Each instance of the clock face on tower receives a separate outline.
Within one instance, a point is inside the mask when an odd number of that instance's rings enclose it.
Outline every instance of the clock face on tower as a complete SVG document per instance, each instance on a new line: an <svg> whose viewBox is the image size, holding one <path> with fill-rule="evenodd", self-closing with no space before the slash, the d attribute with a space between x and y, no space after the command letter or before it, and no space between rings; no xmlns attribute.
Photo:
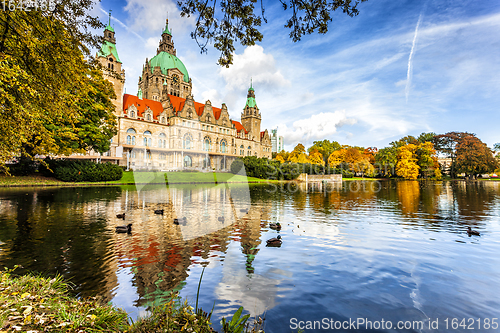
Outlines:
<svg viewBox="0 0 500 333"><path fill-rule="evenodd" d="M178 84L180 80L179 81L179 76L175 74L174 74L172 78L173 82L176 84Z"/></svg>

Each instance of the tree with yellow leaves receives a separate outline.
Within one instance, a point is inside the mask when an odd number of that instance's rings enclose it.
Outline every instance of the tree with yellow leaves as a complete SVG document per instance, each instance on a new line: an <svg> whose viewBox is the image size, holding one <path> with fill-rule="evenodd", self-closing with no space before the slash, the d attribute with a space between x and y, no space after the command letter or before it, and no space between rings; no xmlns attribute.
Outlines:
<svg viewBox="0 0 500 333"><path fill-rule="evenodd" d="M316 149L314 149L309 152L309 156L308 159L311 164L324 165L325 165L325 163L323 159L323 155Z"/></svg>
<svg viewBox="0 0 500 333"><path fill-rule="evenodd" d="M344 161L345 149L342 149L332 152L328 158L328 163L330 166L335 168L336 167L342 163Z"/></svg>
<svg viewBox="0 0 500 333"><path fill-rule="evenodd" d="M420 168L417 163L418 159L414 157L417 149L417 146L413 144L408 144L403 146L402 146L397 149L398 152L397 156L396 173L397 175L406 179L415 180L418 178Z"/></svg>
<svg viewBox="0 0 500 333"><path fill-rule="evenodd" d="M305 152L305 147L300 143L299 143L290 154L288 161L294 163L309 163L308 157L307 156Z"/></svg>
<svg viewBox="0 0 500 333"><path fill-rule="evenodd" d="M101 152L109 150L110 140L116 132L116 120L113 114L115 108L111 100L116 97L111 83L105 80L99 67L90 54L90 47L98 46L98 40L90 31L102 26L98 19L89 15L94 3L89 0L60 0L53 7L45 11L37 10L5 10L0 12L0 135L0 167L4 166L6 161L16 156L20 156L24 159L31 159L36 155L81 153L91 149Z"/></svg>

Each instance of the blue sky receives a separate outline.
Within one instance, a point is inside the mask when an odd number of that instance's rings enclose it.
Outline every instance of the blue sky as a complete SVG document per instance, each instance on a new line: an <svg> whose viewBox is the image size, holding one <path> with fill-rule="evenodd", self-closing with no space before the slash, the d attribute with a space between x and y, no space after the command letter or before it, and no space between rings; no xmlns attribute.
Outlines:
<svg viewBox="0 0 500 333"><path fill-rule="evenodd" d="M216 106L226 103L232 118L238 121L246 99L246 93L252 77L258 106L262 114L262 128L278 128L279 134L284 136L286 149L291 151L298 141L308 147L316 140L328 139L351 145L384 147L405 135L417 136L423 132L471 131L491 147L500 140L498 125L500 117L500 0L370 0L359 5L360 15L351 18L340 12L334 14L327 35L307 35L298 43L292 42L284 25L289 12L284 12L278 1L264 1L268 23L261 27L264 37L263 42L251 47L237 46L233 65L228 69L216 65L219 53L210 46L204 55L189 35L194 26L193 18L181 18L174 0L130 0L120 1L104 0L92 11L107 23L107 10L112 9L112 24L115 28L118 52L126 72L126 92L136 95L138 81L145 59L154 57L168 13L177 53L193 79L193 93L196 101L203 102L208 99Z"/></svg>

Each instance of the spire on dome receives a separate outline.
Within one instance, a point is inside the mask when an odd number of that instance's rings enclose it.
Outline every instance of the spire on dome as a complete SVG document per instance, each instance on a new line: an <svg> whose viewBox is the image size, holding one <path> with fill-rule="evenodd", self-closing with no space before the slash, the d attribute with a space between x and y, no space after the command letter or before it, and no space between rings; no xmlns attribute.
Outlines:
<svg viewBox="0 0 500 333"><path fill-rule="evenodd" d="M251 78L251 87L248 89L247 100L245 107L256 107L255 94L255 90L253 89L253 85L252 80Z"/></svg>
<svg viewBox="0 0 500 333"><path fill-rule="evenodd" d="M108 24L105 29L106 30L108 30L114 33L114 29L111 25L111 11L113 10L109 10L109 15Z"/></svg>
<svg viewBox="0 0 500 333"><path fill-rule="evenodd" d="M172 34L168 27L168 19L167 17L166 22L165 28L162 34L167 34L172 35Z"/></svg>

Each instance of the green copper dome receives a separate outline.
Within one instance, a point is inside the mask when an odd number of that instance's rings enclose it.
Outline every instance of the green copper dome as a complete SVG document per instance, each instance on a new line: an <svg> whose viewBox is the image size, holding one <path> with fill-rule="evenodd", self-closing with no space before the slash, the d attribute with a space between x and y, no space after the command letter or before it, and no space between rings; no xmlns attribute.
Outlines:
<svg viewBox="0 0 500 333"><path fill-rule="evenodd" d="M248 97L246 102L246 106L251 107L256 107L256 101L254 97Z"/></svg>
<svg viewBox="0 0 500 333"><path fill-rule="evenodd" d="M151 72L153 72L155 67L159 66L163 74L168 75L168 69L176 68L182 72L184 76L184 81L188 83L189 81L189 77L188 72L186 68L180 59L173 55L166 52L161 52L153 57L149 62L151 68Z"/></svg>
<svg viewBox="0 0 500 333"><path fill-rule="evenodd" d="M172 35L168 27L168 19L164 30L162 33L162 34L166 33L167 34Z"/></svg>
<svg viewBox="0 0 500 333"><path fill-rule="evenodd" d="M108 24L105 29L106 30L108 30L112 32L115 32L113 27L110 26L112 25Z"/></svg>
<svg viewBox="0 0 500 333"><path fill-rule="evenodd" d="M116 46L115 44L108 41L104 41L104 42L101 47L101 48L98 52L98 56L105 57L109 56L111 54L114 56L117 62L121 63L120 59L119 59L117 51Z"/></svg>

